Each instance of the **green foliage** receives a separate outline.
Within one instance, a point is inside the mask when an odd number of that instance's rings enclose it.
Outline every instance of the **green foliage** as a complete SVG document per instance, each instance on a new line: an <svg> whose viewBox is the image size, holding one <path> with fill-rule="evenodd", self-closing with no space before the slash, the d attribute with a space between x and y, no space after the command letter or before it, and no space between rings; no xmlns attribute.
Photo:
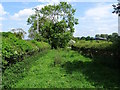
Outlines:
<svg viewBox="0 0 120 90"><path fill-rule="evenodd" d="M90 40L91 38L92 37L88 36L87 35L86 40Z"/></svg>
<svg viewBox="0 0 120 90"><path fill-rule="evenodd" d="M99 40L101 41L96 40L98 41L90 41L80 40L72 46L72 49L77 51L81 53L86 56L93 58L99 57L103 57L103 58L98 60L101 60L96 62L101 62L107 65L108 66L112 67L113 68L118 68L120 61L120 57L119 55L120 51L120 47L119 45L120 39L116 39L118 40L113 42L103 41ZM112 60L108 60L110 61L105 60L105 58L113 58L114 60L114 61Z"/></svg>
<svg viewBox="0 0 120 90"><path fill-rule="evenodd" d="M118 38L118 33L112 33L111 35L105 34L97 34L96 33L95 38L102 38L108 40L106 41L110 41L114 42L114 40Z"/></svg>
<svg viewBox="0 0 120 90"><path fill-rule="evenodd" d="M23 39L25 34L28 34L21 28L16 28L18 29L13 29L10 31L16 35L16 37L18 37L19 39Z"/></svg>
<svg viewBox="0 0 120 90"><path fill-rule="evenodd" d="M54 58L54 66L61 65L62 61L62 58L59 54L59 52L57 52Z"/></svg>
<svg viewBox="0 0 120 90"><path fill-rule="evenodd" d="M8 33L3 32L2 35L2 52L3 66L14 63L17 61L19 61L23 60L26 55L32 55L33 53L49 49L50 48L49 44L48 44L44 42L40 42L34 41L35 42L36 42L34 45L33 41L27 41L23 40L22 40L18 38L12 33L8 32Z"/></svg>
<svg viewBox="0 0 120 90"><path fill-rule="evenodd" d="M102 64L91 62L94 60L83 56L76 52L71 50L69 51L67 51L63 49L60 50L51 50L44 54L35 55L31 57L26 59L23 61L19 62L8 68L7 68L3 74L3 84L7 89L8 87L15 88L100 88L109 89L120 88L119 83L120 85L119 74L119 70L116 69L112 69ZM55 56L56 57L60 57L61 62L63 62L59 65L56 65L56 67L50 65L54 63ZM109 61L110 57L108 60ZM57 52L57 56L56 54Z"/></svg>
<svg viewBox="0 0 120 90"><path fill-rule="evenodd" d="M36 14L29 17L27 22L28 22L29 26L30 24L31 26L29 30L29 37L30 37L36 40L40 41L44 40L43 41L49 42L47 43L51 44L52 48L56 48L60 47L61 48L65 47L71 38L72 38L74 30L74 25L77 24L78 24L78 19L74 19L75 9L73 9L71 5L66 2L61 2L57 5L48 5L43 8L38 12L36 10ZM37 16L39 16L39 27L37 31L37 28Z"/></svg>
<svg viewBox="0 0 120 90"><path fill-rule="evenodd" d="M40 42L33 40L31 42L36 45L39 49L39 51L44 51L42 50L50 49L50 47L47 43L43 42Z"/></svg>
<svg viewBox="0 0 120 90"><path fill-rule="evenodd" d="M76 47L80 48L91 49L89 48L94 49L100 49L98 50L106 49L112 45L112 42L104 41L94 41L96 40L92 41L79 40L76 44L73 45Z"/></svg>
<svg viewBox="0 0 120 90"><path fill-rule="evenodd" d="M86 39L83 35L83 37L81 37L81 40L85 40Z"/></svg>
<svg viewBox="0 0 120 90"><path fill-rule="evenodd" d="M23 61L15 63L17 64L12 64L12 65L7 67L4 72L3 74L2 81L3 81L2 84L4 88L4 89L12 87L13 85L14 84L20 80L21 79L23 79L23 77L27 76L27 73L34 62L39 58L43 56L44 56L44 54L48 53L45 51L41 52L36 54L36 52L33 56L25 58L25 60Z"/></svg>
<svg viewBox="0 0 120 90"><path fill-rule="evenodd" d="M119 17L120 15L120 0L116 0L119 2L115 5L111 5L113 6L114 10L112 13L118 14Z"/></svg>
<svg viewBox="0 0 120 90"><path fill-rule="evenodd" d="M120 54L119 56L120 52L120 36L119 36L115 39L114 39L112 48L114 48L114 51L116 59L118 59L120 64Z"/></svg>

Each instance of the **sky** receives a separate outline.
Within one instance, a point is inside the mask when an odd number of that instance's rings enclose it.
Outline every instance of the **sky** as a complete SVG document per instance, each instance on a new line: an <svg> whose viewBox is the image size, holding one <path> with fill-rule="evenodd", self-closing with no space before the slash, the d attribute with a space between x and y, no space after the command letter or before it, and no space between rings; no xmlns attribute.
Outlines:
<svg viewBox="0 0 120 90"><path fill-rule="evenodd" d="M97 34L111 34L114 32L118 32L118 18L116 14L112 14L113 9L112 4L115 4L116 2L116 0L108 0L110 1L104 0L101 2L98 0L98 2L93 1L95 0L89 1L90 0L85 1L81 0L83 1L77 0L79 1L71 0L66 0L76 9L75 18L77 18L79 20L79 24L75 26L75 30L74 35L75 37L90 36L94 37ZM23 28L27 33L28 31L30 26L28 25L27 24L27 19L30 15L34 14L34 10L32 10L32 8L37 7L39 7L39 9L45 6L45 5L52 4L57 4L61 1L59 0L54 0L56 1L50 0L52 1L46 0L39 0L35 2L34 2L31 0L31 2L26 2L28 1L24 0L24 2L18 2L18 0L14 1L14 0L11 1L7 0L6 1L2 1L0 4L0 31L5 32L9 31L13 28ZM28 33L25 37L26 39L27 37Z"/></svg>

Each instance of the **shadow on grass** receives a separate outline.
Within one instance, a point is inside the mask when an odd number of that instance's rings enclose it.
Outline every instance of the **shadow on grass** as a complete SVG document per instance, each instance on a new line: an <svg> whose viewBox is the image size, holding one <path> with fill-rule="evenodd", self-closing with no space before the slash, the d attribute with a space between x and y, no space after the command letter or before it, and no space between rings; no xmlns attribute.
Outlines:
<svg viewBox="0 0 120 90"><path fill-rule="evenodd" d="M88 81L93 83L93 87L94 86L99 88L100 87L108 88L112 88L119 87L120 89L120 81L119 74L119 70L110 68L103 65L99 63L95 62L91 61L93 62L85 62L79 61L75 61L71 62L69 61L65 63L61 66L66 70L67 75L68 74L72 74L74 70L74 72L83 73L81 74L85 75L87 81L88 79Z"/></svg>

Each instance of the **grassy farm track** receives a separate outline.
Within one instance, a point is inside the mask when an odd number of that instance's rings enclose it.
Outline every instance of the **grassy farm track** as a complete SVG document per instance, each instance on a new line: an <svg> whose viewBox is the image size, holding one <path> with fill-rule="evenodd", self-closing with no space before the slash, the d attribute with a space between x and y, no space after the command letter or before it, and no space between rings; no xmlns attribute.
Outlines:
<svg viewBox="0 0 120 90"><path fill-rule="evenodd" d="M118 71L104 66L98 63L94 63L92 60L92 59L85 57L74 51L68 50L49 50L46 54L42 55L37 55L36 57L32 57L30 60L26 60L26 62L30 62L25 64L23 61L14 65L14 67L8 68L5 71L3 75L3 81L5 85L6 89L7 87L18 88L107 88L112 87L112 88L120 86L119 74ZM18 68L17 65L20 67L22 68Z"/></svg>

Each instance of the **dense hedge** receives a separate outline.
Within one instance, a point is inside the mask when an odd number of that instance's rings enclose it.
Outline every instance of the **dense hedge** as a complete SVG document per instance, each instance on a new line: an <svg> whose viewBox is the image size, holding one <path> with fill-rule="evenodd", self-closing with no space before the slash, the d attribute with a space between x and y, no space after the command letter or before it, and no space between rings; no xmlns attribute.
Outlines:
<svg viewBox="0 0 120 90"><path fill-rule="evenodd" d="M32 40L28 41L17 38L15 35L9 32L5 33L7 32L3 32L2 35L2 60L3 66L13 63L15 63L17 61L23 60L23 59L25 56L34 54L34 53L49 49L50 49L50 45L44 42L39 42Z"/></svg>
<svg viewBox="0 0 120 90"><path fill-rule="evenodd" d="M120 46L113 43L114 42L102 41L90 41L80 40L73 45L72 46L72 50L73 50L77 51L86 56L93 58L93 60L105 63L110 65L113 66L113 63L115 67L119 65L120 61L119 58L120 60L119 49L120 51Z"/></svg>
<svg viewBox="0 0 120 90"><path fill-rule="evenodd" d="M106 56L111 57L116 57L114 58L119 59L120 58L119 55L120 51L119 53L120 49L119 45L114 43L115 42L101 41L94 41L96 40L92 41L79 40L79 41L72 46L72 49L78 51L84 55L87 56L93 57L98 56L103 56L101 57L105 56L106 58Z"/></svg>
<svg viewBox="0 0 120 90"><path fill-rule="evenodd" d="M115 49L110 47L112 47L112 42L102 41L89 41L81 40L79 41L72 46L72 49L75 50L79 51L87 55L113 55L113 50Z"/></svg>

